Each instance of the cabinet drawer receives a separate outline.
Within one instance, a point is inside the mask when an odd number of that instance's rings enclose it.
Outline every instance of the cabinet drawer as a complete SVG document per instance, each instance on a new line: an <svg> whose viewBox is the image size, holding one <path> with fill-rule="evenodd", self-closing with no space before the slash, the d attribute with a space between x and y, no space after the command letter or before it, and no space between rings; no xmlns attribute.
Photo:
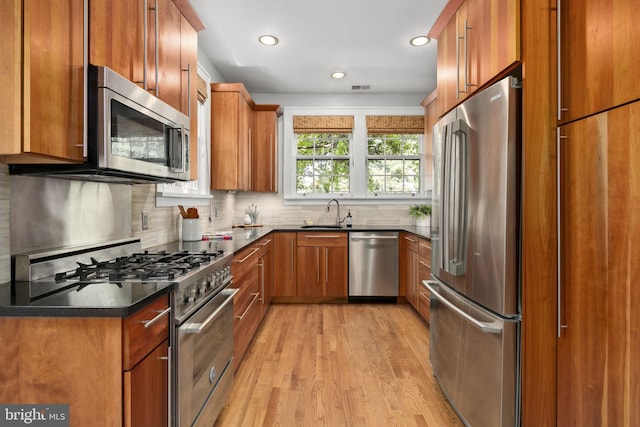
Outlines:
<svg viewBox="0 0 640 427"><path fill-rule="evenodd" d="M257 265L256 267L246 272L241 280L236 280L234 277L234 283L230 286L239 290L234 298L234 315L240 316L247 308L251 303L254 298L255 294L261 292ZM263 295L258 295L259 300Z"/></svg>
<svg viewBox="0 0 640 427"><path fill-rule="evenodd" d="M405 245L407 250L410 251L418 253L418 238L412 235L408 234L405 233L403 236Z"/></svg>
<svg viewBox="0 0 640 427"><path fill-rule="evenodd" d="M430 293L428 289L421 283L418 288L417 303L417 310L427 323L430 323Z"/></svg>
<svg viewBox="0 0 640 427"><path fill-rule="evenodd" d="M259 256L260 248L257 244L254 243L234 256L232 263L232 273L235 282L239 283L243 280L243 276L250 270L257 266Z"/></svg>
<svg viewBox="0 0 640 427"><path fill-rule="evenodd" d="M299 232L297 238L297 246L320 246L325 247L329 246L346 247L348 243L348 233L344 232Z"/></svg>
<svg viewBox="0 0 640 427"><path fill-rule="evenodd" d="M421 258L424 258L429 260L429 265L431 264L430 259L431 261L431 242L427 240L424 239L420 239L418 243L418 251Z"/></svg>
<svg viewBox="0 0 640 427"><path fill-rule="evenodd" d="M163 341L169 337L169 325L170 313L168 296L163 296L131 316L123 320L124 324L123 333L123 366L124 370L130 369L135 365Z"/></svg>

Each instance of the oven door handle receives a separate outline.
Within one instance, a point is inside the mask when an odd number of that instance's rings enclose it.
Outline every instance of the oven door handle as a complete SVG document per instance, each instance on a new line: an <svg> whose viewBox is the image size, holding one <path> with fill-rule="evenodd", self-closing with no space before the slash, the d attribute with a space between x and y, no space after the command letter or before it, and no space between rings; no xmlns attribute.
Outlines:
<svg viewBox="0 0 640 427"><path fill-rule="evenodd" d="M208 325L221 311L228 303L232 302L235 295L240 289L230 289L223 291L221 291L228 294L227 298L211 315L206 318L204 322L200 323L190 323L184 326L184 331L188 334L194 334L201 333Z"/></svg>

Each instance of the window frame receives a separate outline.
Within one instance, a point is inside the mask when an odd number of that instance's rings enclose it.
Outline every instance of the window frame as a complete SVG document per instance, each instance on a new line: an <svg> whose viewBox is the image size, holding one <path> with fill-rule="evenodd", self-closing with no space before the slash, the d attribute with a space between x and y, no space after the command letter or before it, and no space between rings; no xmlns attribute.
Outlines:
<svg viewBox="0 0 640 427"><path fill-rule="evenodd" d="M419 153L421 189L420 193L406 194L388 193L369 194L367 186L367 140L368 134L366 124L366 115L423 115L425 110L421 107L285 107L283 113L282 130L281 169L283 196L285 204L315 204L323 202L330 198L363 204L374 204L381 200L397 204L412 203L426 199L430 196L431 184L425 181L425 164L424 139ZM350 143L350 159L351 163L350 190L349 194L326 193L296 194L296 175L297 141L293 127L293 118L297 115L354 115L354 127L351 134Z"/></svg>

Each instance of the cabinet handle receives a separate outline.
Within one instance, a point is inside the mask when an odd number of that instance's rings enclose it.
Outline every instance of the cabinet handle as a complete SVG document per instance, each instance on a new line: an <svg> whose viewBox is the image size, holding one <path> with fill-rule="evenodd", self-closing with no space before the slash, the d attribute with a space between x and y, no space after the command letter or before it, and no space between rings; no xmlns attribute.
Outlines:
<svg viewBox="0 0 640 427"><path fill-rule="evenodd" d="M240 263L244 263L244 262L258 251L259 251L259 248L254 248L247 256L240 260L235 260L232 262Z"/></svg>
<svg viewBox="0 0 640 427"><path fill-rule="evenodd" d="M338 235L305 235L305 238L339 238L342 236Z"/></svg>
<svg viewBox="0 0 640 427"><path fill-rule="evenodd" d="M293 280L294 276L295 249L295 245L294 240L292 237L290 240L291 252L290 250L291 256L291 261L290 266L291 264L290 271L290 276Z"/></svg>
<svg viewBox="0 0 640 427"><path fill-rule="evenodd" d="M83 5L83 80L83 133L82 141L83 151L83 157L88 157L87 131L88 115L88 90L87 85L88 81L89 49L89 0L84 0Z"/></svg>
<svg viewBox="0 0 640 427"><path fill-rule="evenodd" d="M146 320L139 322L143 324L145 328L148 328L170 312L171 311L171 307L169 307L165 309L157 313L160 313L150 320Z"/></svg>
<svg viewBox="0 0 640 427"><path fill-rule="evenodd" d="M273 165L274 159L273 140L273 136L269 134L269 178L270 186L269 190L274 191L273 179L274 171Z"/></svg>
<svg viewBox="0 0 640 427"><path fill-rule="evenodd" d="M262 245L260 246L265 246L269 244L272 240L271 239L267 239L266 241L259 243Z"/></svg>
<svg viewBox="0 0 640 427"><path fill-rule="evenodd" d="M135 83L141 83L143 88L145 91L148 89L147 84L147 60L148 38L148 12L147 14L148 6L148 0L143 0L143 8L144 12L143 23L143 59L143 80Z"/></svg>
<svg viewBox="0 0 640 427"><path fill-rule="evenodd" d="M247 158L248 180L247 187L249 190L252 186L252 134L252 130L253 129L249 128L248 133L248 143Z"/></svg>
<svg viewBox="0 0 640 427"><path fill-rule="evenodd" d="M475 85L469 82L469 76L468 78L469 73L468 60L468 46L469 30L474 29L468 25L468 21L465 20L465 27L464 50L464 54L465 58L464 62L465 76L464 74L465 82L465 88L464 92L466 93L468 90L468 88Z"/></svg>
<svg viewBox="0 0 640 427"><path fill-rule="evenodd" d="M430 265L420 260L419 263L420 264L421 264L426 267L430 268Z"/></svg>
<svg viewBox="0 0 640 427"><path fill-rule="evenodd" d="M187 73L187 117L188 115L191 119L191 79L190 68L191 64L189 62L186 69L182 69L184 70L182 71Z"/></svg>
<svg viewBox="0 0 640 427"><path fill-rule="evenodd" d="M253 299L242 314L243 315L237 316L236 315L236 319L241 320L242 320L247 313L248 311L258 298L260 294L260 292L258 292L251 294L253 297Z"/></svg>
<svg viewBox="0 0 640 427"><path fill-rule="evenodd" d="M265 274L264 263L263 261L258 264L258 268L260 268L261 272L260 276L261 278L261 282L262 298L260 298L261 301L264 306L265 300L264 295L265 295L264 291L265 287Z"/></svg>
<svg viewBox="0 0 640 427"><path fill-rule="evenodd" d="M316 258L316 282L319 283L319 268L320 270L319 261L319 248L315 248Z"/></svg>
<svg viewBox="0 0 640 427"><path fill-rule="evenodd" d="M328 282L328 275L329 277L328 269L329 257L328 252L328 248L325 247L325 284L329 283Z"/></svg>
<svg viewBox="0 0 640 427"><path fill-rule="evenodd" d="M158 11L159 7L159 0L156 0L155 7L155 27L154 31L155 39L155 94L157 98L159 91L159 69L158 71L159 63L159 31L158 27L159 23L159 15Z"/></svg>
<svg viewBox="0 0 640 427"><path fill-rule="evenodd" d="M556 21L557 53L556 51L557 57L557 119L559 122L562 118L562 112L568 111L568 109L562 107L562 70L561 51L562 53L561 44L561 0L557 0L556 13Z"/></svg>
<svg viewBox="0 0 640 427"><path fill-rule="evenodd" d="M410 238L406 236L404 238L409 241L409 242L414 243L417 241L415 240Z"/></svg>
<svg viewBox="0 0 640 427"><path fill-rule="evenodd" d="M426 300L429 301L430 299L429 294L428 296L425 292L421 292L418 294Z"/></svg>
<svg viewBox="0 0 640 427"><path fill-rule="evenodd" d="M561 339L562 333L562 329L569 327L563 323L562 316L562 277L561 242L561 212L562 214L561 197L561 143L562 139L566 139L568 137L561 135L561 128L557 126L556 135L556 157L557 161L556 168L556 179L557 213L556 227L557 237L557 337Z"/></svg>

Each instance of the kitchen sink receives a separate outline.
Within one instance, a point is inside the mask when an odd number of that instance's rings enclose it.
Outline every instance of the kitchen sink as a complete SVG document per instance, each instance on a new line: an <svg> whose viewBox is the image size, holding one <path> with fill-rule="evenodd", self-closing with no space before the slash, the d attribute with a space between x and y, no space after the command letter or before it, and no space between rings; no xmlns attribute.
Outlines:
<svg viewBox="0 0 640 427"><path fill-rule="evenodd" d="M301 228L306 228L325 229L339 229L343 227L336 225L302 225Z"/></svg>

